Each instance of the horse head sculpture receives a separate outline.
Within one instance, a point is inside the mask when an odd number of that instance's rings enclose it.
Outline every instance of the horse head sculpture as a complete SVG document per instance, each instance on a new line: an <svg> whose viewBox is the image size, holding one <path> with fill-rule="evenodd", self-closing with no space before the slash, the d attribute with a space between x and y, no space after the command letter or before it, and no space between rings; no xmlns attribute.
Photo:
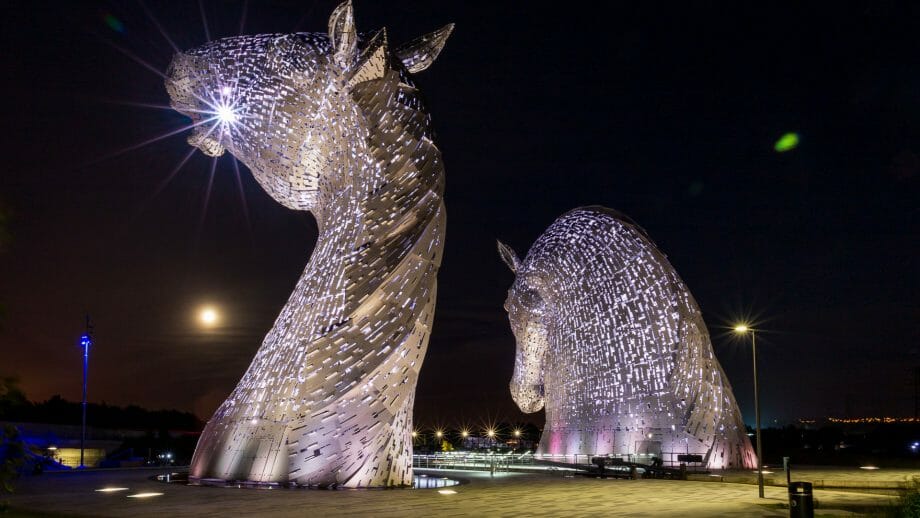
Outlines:
<svg viewBox="0 0 920 518"><path fill-rule="evenodd" d="M510 289L504 307L508 313L512 331L516 339L517 347L514 372L510 385L512 397L521 410L527 413L539 411L544 405L544 375L545 359L549 344L546 319L552 317L547 311L546 302L542 293L544 286L538 272L525 271L520 260L512 249L499 241L498 246L501 257L516 275L515 281Z"/></svg>
<svg viewBox="0 0 920 518"><path fill-rule="evenodd" d="M533 244L523 261L507 246L499 242L499 254L515 274L505 305L517 344L514 371L510 386L513 399L524 412L546 411L546 423L537 454L566 455L644 454L669 460L677 454L699 454L710 467L749 467L755 465L753 452L728 382L714 355L698 306L670 263L641 228L624 215L602 207L583 207L564 214Z"/></svg>
<svg viewBox="0 0 920 518"><path fill-rule="evenodd" d="M431 121L411 76L435 61L452 29L452 24L393 50L383 29L367 37L357 34L351 2L347 0L331 14L327 33L270 34L222 39L174 56L166 85L174 108L195 122L189 142L214 158L228 151L247 166L267 193L286 208L313 212L320 231L312 256L294 290L242 379L205 427L191 463L191 477L352 487L411 485L412 411L416 381L427 348L436 297L436 276L443 248L445 213L443 201L444 173L440 152L432 141Z"/></svg>

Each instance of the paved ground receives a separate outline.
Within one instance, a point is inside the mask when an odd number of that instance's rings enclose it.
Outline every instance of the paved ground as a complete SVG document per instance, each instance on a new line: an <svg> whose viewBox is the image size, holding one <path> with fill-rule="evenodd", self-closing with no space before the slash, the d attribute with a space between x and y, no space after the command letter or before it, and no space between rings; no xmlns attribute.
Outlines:
<svg viewBox="0 0 920 518"><path fill-rule="evenodd" d="M322 516L487 516L510 517L533 516L694 516L717 517L788 516L785 488L766 487L766 500L758 500L756 486L733 483L655 480L605 480L529 474L497 474L493 479L488 473L428 471L431 477L444 475L468 481L452 488L456 494L441 494L437 489L399 490L349 490L335 491L288 489L267 490L184 486L153 481L149 478L162 471L142 470L105 470L76 473L53 473L20 479L16 493L9 498L15 516ZM819 490L814 493L819 504L815 516L847 516L888 505L892 498L880 495ZM105 487L128 487L127 491L103 493L95 491ZM150 498L131 498L127 496L144 492L164 493Z"/></svg>
<svg viewBox="0 0 920 518"><path fill-rule="evenodd" d="M873 489L904 489L915 486L920 480L920 466L916 469L890 468L872 469L820 466L794 466L792 472L792 481L809 481L817 488L839 489L844 488ZM729 482L756 483L757 477L754 471L715 471L707 475L689 475L692 480L714 480ZM782 468L765 468L764 480L766 485L786 486L786 479Z"/></svg>

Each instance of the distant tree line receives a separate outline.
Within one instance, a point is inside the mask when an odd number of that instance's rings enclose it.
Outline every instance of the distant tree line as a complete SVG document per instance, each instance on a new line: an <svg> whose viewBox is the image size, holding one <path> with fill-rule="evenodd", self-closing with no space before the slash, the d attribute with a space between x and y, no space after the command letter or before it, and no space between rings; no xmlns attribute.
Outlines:
<svg viewBox="0 0 920 518"><path fill-rule="evenodd" d="M780 465L784 456L789 456L797 464L832 465L857 465L870 464L883 460L900 465L900 460L913 467L920 459L920 425L907 423L847 425L827 423L817 426L788 426L781 428L768 428L763 430L763 451L765 464Z"/></svg>
<svg viewBox="0 0 920 518"><path fill-rule="evenodd" d="M175 410L147 410L135 405L122 407L103 404L87 403L87 424L92 427L122 429L201 431L203 423L192 413ZM81 403L68 401L56 395L43 402L31 402L18 386L14 378L0 379L0 421L77 425L81 423Z"/></svg>

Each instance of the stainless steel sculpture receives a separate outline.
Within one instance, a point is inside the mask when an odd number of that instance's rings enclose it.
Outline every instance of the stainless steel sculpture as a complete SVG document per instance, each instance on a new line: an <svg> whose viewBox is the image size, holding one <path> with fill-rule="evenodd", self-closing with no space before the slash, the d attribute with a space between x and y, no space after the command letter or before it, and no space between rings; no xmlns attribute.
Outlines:
<svg viewBox="0 0 920 518"><path fill-rule="evenodd" d="M313 212L319 227L319 238L305 272L237 387L209 421L199 441L191 466L192 477L349 487L403 486L412 483L412 412L417 376L426 352L436 299L436 276L443 249L445 214L443 202L444 174L440 152L432 141L431 122L409 73L421 72L434 61L452 30L452 24L391 52L384 29L367 39L356 34L351 3L346 1L332 13L327 34L300 33L231 37L174 56L166 85L174 108L199 123L189 142L211 157L227 150L247 165L263 188L284 207Z"/></svg>
<svg viewBox="0 0 920 518"><path fill-rule="evenodd" d="M710 468L755 467L755 458L727 378L713 353L708 333L696 302L667 259L638 225L612 210L601 207L584 207L568 212L555 221L533 245L522 262L508 246L498 243L502 258L517 275L505 305L517 343L516 361L510 387L513 398L523 412L535 412L546 406L546 422L537 454L573 456L577 454L649 455L675 464L679 454L699 454Z"/></svg>

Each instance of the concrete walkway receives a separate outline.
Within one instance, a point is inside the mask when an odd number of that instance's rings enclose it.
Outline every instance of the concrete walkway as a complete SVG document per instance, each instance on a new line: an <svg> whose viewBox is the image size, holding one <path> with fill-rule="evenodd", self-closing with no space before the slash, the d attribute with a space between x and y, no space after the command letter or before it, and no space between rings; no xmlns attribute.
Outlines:
<svg viewBox="0 0 920 518"><path fill-rule="evenodd" d="M465 480L465 484L448 488L456 493L444 494L437 489L369 490L240 489L236 488L196 487L158 482L149 478L165 470L136 469L57 473L20 479L16 493L9 498L15 516L222 516L381 516L489 516L510 517L533 516L696 516L715 517L788 516L785 488L766 487L766 500L758 500L756 487L743 484L689 481L592 479L545 475L503 473L491 477L488 473L427 470L430 477L446 476ZM889 505L890 496L819 490L815 495L818 502L817 516L849 516ZM121 487L129 490L106 493L96 491L108 487ZM146 498L129 497L144 492L163 494Z"/></svg>

